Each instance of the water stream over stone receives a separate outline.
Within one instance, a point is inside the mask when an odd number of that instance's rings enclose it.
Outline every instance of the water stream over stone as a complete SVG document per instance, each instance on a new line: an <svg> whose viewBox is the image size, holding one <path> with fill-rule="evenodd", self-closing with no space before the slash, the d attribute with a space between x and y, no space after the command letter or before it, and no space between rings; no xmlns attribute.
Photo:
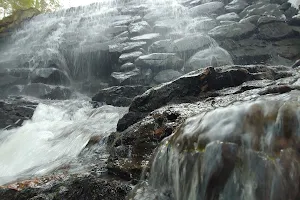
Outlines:
<svg viewBox="0 0 300 200"><path fill-rule="evenodd" d="M293 182L300 173L298 159L299 141L299 92L271 95L267 94L291 92L300 88L298 71L281 65L290 66L300 56L300 18L297 10L284 0L236 0L232 1L194 0L105 0L86 6L72 8L35 16L10 33L3 41L0 36L0 109L14 98L16 103L25 99L36 106L32 117L13 113L21 119L12 118L9 125L0 130L0 186L19 180L57 173L71 174L88 172L95 165L106 167L112 175L124 173L119 179L131 180L146 163L150 163L150 170L145 169L142 179L129 196L130 199L141 200L177 200L282 199L286 195L294 199L297 194L289 191L299 189ZM179 120L181 114L165 114L161 118L159 109L165 105L187 113ZM243 101L228 101L240 94L247 96ZM96 143L97 151L89 151L90 142ZM215 106L223 99L228 103L222 106ZM15 111L8 105L7 112ZM204 108L194 100L204 103ZM106 149L109 142L114 144ZM247 85L239 86L247 82L252 82ZM131 159L137 161L130 165ZM137 164L141 158L143 164ZM120 155L121 159L113 160Z"/></svg>

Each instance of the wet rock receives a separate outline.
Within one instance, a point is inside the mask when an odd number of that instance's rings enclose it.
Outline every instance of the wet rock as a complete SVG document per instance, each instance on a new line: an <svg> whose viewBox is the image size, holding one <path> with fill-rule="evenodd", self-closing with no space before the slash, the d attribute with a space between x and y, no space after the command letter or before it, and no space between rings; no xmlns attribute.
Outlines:
<svg viewBox="0 0 300 200"><path fill-rule="evenodd" d="M162 70L169 69L178 69L182 68L183 64L183 60L178 57L177 57L175 53L154 53L152 54L141 56L135 61L135 64L136 66L141 68L142 69L150 69L157 72Z"/></svg>
<svg viewBox="0 0 300 200"><path fill-rule="evenodd" d="M279 8L280 10L284 11L288 10L291 6L291 3L290 2L286 2L282 4L281 4Z"/></svg>
<svg viewBox="0 0 300 200"><path fill-rule="evenodd" d="M137 85L131 86L128 85L124 86L115 86L108 88L103 89L99 91L96 95L92 97L92 101L101 102L105 102L105 103L110 105L123 107L125 106L129 106L133 98L145 92L145 91L150 88L141 85Z"/></svg>
<svg viewBox="0 0 300 200"><path fill-rule="evenodd" d="M226 11L231 12L239 13L240 12L246 8L249 4L246 1L242 0L235 0L231 1L228 5L225 6Z"/></svg>
<svg viewBox="0 0 300 200"><path fill-rule="evenodd" d="M66 73L62 71L55 68L40 68L35 70L30 74L30 78L33 84L34 83L41 83L55 85L70 85L70 80Z"/></svg>
<svg viewBox="0 0 300 200"><path fill-rule="evenodd" d="M143 54L142 52L138 51L133 51L135 52L126 53L122 54L119 58L119 60L121 63L130 62L134 62L135 60L136 59Z"/></svg>
<svg viewBox="0 0 300 200"><path fill-rule="evenodd" d="M207 2L209 3L204 3L204 4L193 7L190 10L191 16L195 17L199 16L203 16L208 15L215 13L218 14L222 14L224 11L224 4L221 2Z"/></svg>
<svg viewBox="0 0 300 200"><path fill-rule="evenodd" d="M286 38L292 35L293 35L293 30L290 26L285 23L281 22L274 22L272 23L264 24L259 26L259 37L263 39L270 40L274 40L279 39Z"/></svg>
<svg viewBox="0 0 300 200"><path fill-rule="evenodd" d="M168 70L164 70L159 72L154 78L155 82L160 83L165 83L173 80L183 75L179 72L171 69Z"/></svg>
<svg viewBox="0 0 300 200"><path fill-rule="evenodd" d="M133 68L134 70L136 66L132 63L127 63L123 64L120 68L120 71L123 72L128 72L133 70Z"/></svg>
<svg viewBox="0 0 300 200"><path fill-rule="evenodd" d="M251 23L255 25L257 25L258 19L262 16L258 15L251 15L253 16L246 17L240 20L240 23Z"/></svg>
<svg viewBox="0 0 300 200"><path fill-rule="evenodd" d="M166 39L168 40L162 40L154 42L149 48L149 52L152 53L169 53L173 51L172 47L173 45L173 41L170 39Z"/></svg>
<svg viewBox="0 0 300 200"><path fill-rule="evenodd" d="M19 86L19 91L16 91L16 94L19 95L26 95L40 98L45 99L60 99L58 100L68 99L71 97L72 93L72 92L69 88L57 86L53 86L40 83L34 83L27 85L23 86Z"/></svg>
<svg viewBox="0 0 300 200"><path fill-rule="evenodd" d="M77 176L73 176L64 180L56 180L50 184L46 185L46 184L41 187L28 187L22 190L18 190L6 188L4 189L0 189L0 194L3 200L44 199L89 199L94 200L98 199L109 200L124 200L126 196L131 189L128 183L115 180L107 179L91 175L85 176L87 175ZM38 180L30 180L28 182L34 184Z"/></svg>
<svg viewBox="0 0 300 200"><path fill-rule="evenodd" d="M132 36L136 36L144 34L149 33L151 32L151 28L149 24L145 21L141 21L141 22L132 23L128 28L129 32Z"/></svg>
<svg viewBox="0 0 300 200"><path fill-rule="evenodd" d="M129 42L121 43L110 45L109 46L109 52L113 53L115 52L122 53L126 53L131 52L137 50L138 50L146 45L146 42L142 41L138 41L140 42Z"/></svg>
<svg viewBox="0 0 300 200"><path fill-rule="evenodd" d="M224 14L217 17L216 20L221 21L239 21L240 19L240 17L234 12L229 12L231 13Z"/></svg>
<svg viewBox="0 0 300 200"><path fill-rule="evenodd" d="M257 20L257 24L259 25L266 24L274 22L284 22L284 20L280 18L278 18L274 16L262 16Z"/></svg>
<svg viewBox="0 0 300 200"><path fill-rule="evenodd" d="M0 101L0 129L8 129L13 128L19 126L21 126L25 119L26 120L30 120L33 115L35 109L37 105L37 103L27 101L23 99L19 99L17 98L15 99L11 99L7 101Z"/></svg>
<svg viewBox="0 0 300 200"><path fill-rule="evenodd" d="M139 69L133 69L133 70L125 72L113 72L111 75L114 83L115 81L115 84L122 85L138 84L141 73Z"/></svg>
<svg viewBox="0 0 300 200"><path fill-rule="evenodd" d="M221 66L234 64L230 55L225 49L218 47L212 47L198 52L190 58L187 62L184 67L184 71L186 72L190 72L198 69L210 66L218 67Z"/></svg>
<svg viewBox="0 0 300 200"><path fill-rule="evenodd" d="M187 30L188 28L189 32L194 33L198 32L200 33L207 32L214 28L218 25L216 21L216 20L206 17L204 17L197 20L195 22L191 23L187 26Z"/></svg>
<svg viewBox="0 0 300 200"><path fill-rule="evenodd" d="M288 9L284 11L285 16L289 19L298 14L299 10L297 10L297 9L293 7L289 7Z"/></svg>
<svg viewBox="0 0 300 200"><path fill-rule="evenodd" d="M137 36L131 38L132 41L146 41L147 43L151 43L160 38L160 34L158 33L148 33L150 34L146 34Z"/></svg>
<svg viewBox="0 0 300 200"><path fill-rule="evenodd" d="M186 59L187 59L190 57L195 53L200 50L216 44L215 40L210 37L207 35L200 34L196 34L194 35L186 36L180 39L174 41L174 44L173 51L179 54L181 58Z"/></svg>
<svg viewBox="0 0 300 200"><path fill-rule="evenodd" d="M289 25L300 26L300 14L293 16L292 19L289 19L288 22Z"/></svg>
<svg viewBox="0 0 300 200"><path fill-rule="evenodd" d="M107 28L109 29L106 29L105 33L108 34L117 35L125 31L127 31L128 27L129 26L123 25L116 25L118 26L114 26Z"/></svg>
<svg viewBox="0 0 300 200"><path fill-rule="evenodd" d="M261 3L254 4L247 7L238 15L243 18L248 17L254 15L271 15L276 17L285 19L285 17L282 11L279 10L279 5L277 4L270 4L261 2Z"/></svg>
<svg viewBox="0 0 300 200"><path fill-rule="evenodd" d="M255 31L256 27L256 26L250 23L233 23L226 25L222 25L217 27L213 29L208 33L211 37L220 39L221 38L229 38L242 39L247 37L253 33Z"/></svg>

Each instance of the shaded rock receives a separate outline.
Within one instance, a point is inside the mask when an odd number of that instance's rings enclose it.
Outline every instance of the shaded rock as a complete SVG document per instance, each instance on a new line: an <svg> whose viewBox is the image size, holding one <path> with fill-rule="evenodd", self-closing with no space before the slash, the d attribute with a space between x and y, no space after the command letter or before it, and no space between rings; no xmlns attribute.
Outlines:
<svg viewBox="0 0 300 200"><path fill-rule="evenodd" d="M19 126L21 126L25 119L26 120L30 120L33 115L35 109L37 105L37 103L31 102L21 99L10 99L10 100L6 102L4 101L0 101L0 129L6 129L13 128Z"/></svg>
<svg viewBox="0 0 300 200"><path fill-rule="evenodd" d="M151 32L151 28L149 24L145 21L140 21L142 22L138 22L130 24L128 28L130 34L134 36L136 36L144 34L149 33Z"/></svg>
<svg viewBox="0 0 300 200"><path fill-rule="evenodd" d="M237 22L233 21L220 21L220 25L226 25L235 24Z"/></svg>
<svg viewBox="0 0 300 200"><path fill-rule="evenodd" d="M290 2L286 2L282 4L281 4L279 8L280 10L284 11L288 10L291 6L291 3Z"/></svg>
<svg viewBox="0 0 300 200"><path fill-rule="evenodd" d="M206 17L204 17L197 20L188 24L187 28L191 33L200 32L207 32L212 29L216 27L218 25L216 21L216 20Z"/></svg>
<svg viewBox="0 0 300 200"><path fill-rule="evenodd" d="M183 60L178 57L177 57L175 53L154 53L152 54L141 56L135 61L135 64L136 66L141 68L142 69L150 69L154 71L159 71L167 69L178 69L182 68L183 64Z"/></svg>
<svg viewBox="0 0 300 200"><path fill-rule="evenodd" d="M139 83L139 80L141 73L139 69L133 69L133 70L125 72L113 72L111 75L114 83L115 81L115 84L122 85L126 85L135 84Z"/></svg>
<svg viewBox="0 0 300 200"><path fill-rule="evenodd" d="M154 80L158 83L163 83L171 81L183 75L179 72L171 69L168 70L164 70L159 72L154 78Z"/></svg>
<svg viewBox="0 0 300 200"><path fill-rule="evenodd" d="M243 0L235 0L231 1L228 5L225 6L225 10L229 12L233 12L238 13L245 9L245 8L250 5L245 1Z"/></svg>
<svg viewBox="0 0 300 200"><path fill-rule="evenodd" d="M207 2L209 3L204 3L204 4L193 7L190 10L191 16L195 17L199 16L208 15L215 13L218 14L222 14L224 11L224 4L221 2Z"/></svg>
<svg viewBox="0 0 300 200"><path fill-rule="evenodd" d="M265 24L259 26L259 37L263 39L270 40L275 39L273 40L285 38L289 36L293 35L293 30L290 26L285 23L281 22L275 22L271 23Z"/></svg>
<svg viewBox="0 0 300 200"><path fill-rule="evenodd" d="M289 19L288 22L289 25L300 26L300 14L293 16L292 19Z"/></svg>
<svg viewBox="0 0 300 200"><path fill-rule="evenodd" d="M55 68L37 68L39 69L35 69L30 75L30 80L31 78L32 83L41 83L55 85L70 85L70 80L66 73L59 70Z"/></svg>
<svg viewBox="0 0 300 200"><path fill-rule="evenodd" d="M120 71L123 72L127 72L132 70L135 69L136 66L132 63L127 63L123 64L120 68Z"/></svg>
<svg viewBox="0 0 300 200"><path fill-rule="evenodd" d="M254 32L256 28L255 25L254 25L250 23L233 23L226 25L222 25L217 27L213 29L208 33L211 37L216 38L229 38L242 39L250 35Z"/></svg>
<svg viewBox="0 0 300 200"><path fill-rule="evenodd" d="M224 14L217 17L216 20L221 21L239 21L240 19L240 17L234 12L229 12L231 13Z"/></svg>
<svg viewBox="0 0 300 200"><path fill-rule="evenodd" d="M274 48L273 50L281 56L285 58L292 59L297 59L299 58L300 48L299 50L300 41L299 39L293 38L287 38L289 39L285 39L278 41L274 42L273 47Z"/></svg>
<svg viewBox="0 0 300 200"><path fill-rule="evenodd" d="M233 64L233 62L230 55L225 49L218 47L213 47L198 52L190 58L187 62L184 67L184 71L186 72L190 72L198 69L210 66L218 67L220 66L229 65Z"/></svg>
<svg viewBox="0 0 300 200"><path fill-rule="evenodd" d="M142 52L138 51L133 51L135 52L126 53L122 54L119 58L119 60L121 63L130 62L134 62L135 60L136 59L143 54Z"/></svg>
<svg viewBox="0 0 300 200"><path fill-rule="evenodd" d="M113 26L108 28L108 29L105 30L105 33L108 34L117 35L125 31L127 31L128 27L129 26L123 25L116 25L118 26Z"/></svg>
<svg viewBox="0 0 300 200"><path fill-rule="evenodd" d="M99 91L96 95L92 97L92 101L103 102L110 105L123 107L121 106L129 106L133 98L145 92L145 91L149 88L141 85L137 85L133 86L125 85L127 86L115 86L108 88L103 89Z"/></svg>

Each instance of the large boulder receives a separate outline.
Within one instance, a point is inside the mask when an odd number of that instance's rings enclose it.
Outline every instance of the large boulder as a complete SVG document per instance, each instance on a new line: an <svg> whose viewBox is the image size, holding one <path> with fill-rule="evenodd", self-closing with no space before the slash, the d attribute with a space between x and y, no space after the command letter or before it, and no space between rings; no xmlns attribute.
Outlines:
<svg viewBox="0 0 300 200"><path fill-rule="evenodd" d="M130 105L133 98L145 92L145 91L150 88L140 85L135 85L131 86L128 85L124 86L115 86L108 88L103 89L99 91L96 95L92 97L92 100L98 102L104 102L109 105L118 106L128 106Z"/></svg>
<svg viewBox="0 0 300 200"><path fill-rule="evenodd" d="M151 31L151 26L147 23L149 22L143 21L139 21L141 22L137 22L130 24L130 26L128 28L130 34L134 36L142 35L143 34L150 33Z"/></svg>
<svg viewBox="0 0 300 200"><path fill-rule="evenodd" d="M173 70L171 69L167 69L169 70L165 70L161 71L155 76L154 77L155 82L161 84L159 83L164 83L175 80L175 79L181 77L179 76L183 76L181 75L183 74L178 71Z"/></svg>
<svg viewBox="0 0 300 200"><path fill-rule="evenodd" d="M245 9L245 8L250 5L246 2L248 1L240 0L234 0L232 1L227 5L225 7L226 11L238 13Z"/></svg>
<svg viewBox="0 0 300 200"><path fill-rule="evenodd" d="M187 26L188 31L192 33L200 33L207 32L216 27L218 24L216 20L208 17L202 17L190 23Z"/></svg>
<svg viewBox="0 0 300 200"><path fill-rule="evenodd" d="M198 69L210 66L218 67L221 66L234 64L233 63L232 59L229 53L224 49L220 47L212 47L207 49L199 51L188 60L184 67L184 71L186 72L190 72Z"/></svg>
<svg viewBox="0 0 300 200"><path fill-rule="evenodd" d="M136 68L130 71L122 72L113 72L111 75L112 80L113 78L113 83L117 84L118 85L125 85L134 84L138 84L140 83L141 75L141 71L138 69Z"/></svg>
<svg viewBox="0 0 300 200"><path fill-rule="evenodd" d="M216 20L221 21L239 21L240 19L239 14L238 16L235 12L231 12L229 13L228 13L221 15L216 18Z"/></svg>

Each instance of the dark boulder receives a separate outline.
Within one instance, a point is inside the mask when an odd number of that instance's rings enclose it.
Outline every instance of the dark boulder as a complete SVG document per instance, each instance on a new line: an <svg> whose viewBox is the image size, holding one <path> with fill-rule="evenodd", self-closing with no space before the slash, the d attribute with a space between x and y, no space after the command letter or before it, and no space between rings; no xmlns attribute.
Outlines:
<svg viewBox="0 0 300 200"><path fill-rule="evenodd" d="M130 105L133 98L145 92L145 91L150 88L140 85L135 85L131 86L128 85L124 86L115 86L108 88L103 89L99 91L96 95L92 97L92 101L103 102L110 105L117 106L128 106Z"/></svg>
<svg viewBox="0 0 300 200"><path fill-rule="evenodd" d="M70 85L71 82L67 74L64 72L58 69L54 68L39 68L35 70L30 74L30 78L33 84L34 83L41 83L53 85Z"/></svg>
<svg viewBox="0 0 300 200"><path fill-rule="evenodd" d="M283 22L273 22L271 23L263 24L259 26L259 37L266 40L275 40L287 38L293 35L293 30L290 26Z"/></svg>
<svg viewBox="0 0 300 200"><path fill-rule="evenodd" d="M232 23L225 25L218 26L210 31L209 32L208 34L212 37L216 39L228 38L241 39L245 38L249 36L255 32L256 28L256 26L250 23L239 23L235 22L237 23Z"/></svg>
<svg viewBox="0 0 300 200"><path fill-rule="evenodd" d="M7 128L5 129L13 128L19 126L21 126L24 120L30 120L33 115L35 109L37 105L37 103L31 102L21 99L16 98L14 99L10 99L6 101L0 101L0 129L2 129Z"/></svg>

